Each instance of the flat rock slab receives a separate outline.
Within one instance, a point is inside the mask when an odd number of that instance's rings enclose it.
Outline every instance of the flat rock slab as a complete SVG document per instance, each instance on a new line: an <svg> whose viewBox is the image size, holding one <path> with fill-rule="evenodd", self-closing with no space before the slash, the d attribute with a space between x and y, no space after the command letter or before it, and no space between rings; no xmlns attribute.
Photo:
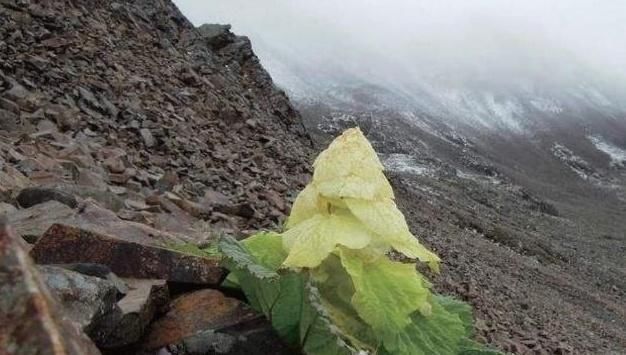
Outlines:
<svg viewBox="0 0 626 355"><path fill-rule="evenodd" d="M29 208L15 211L8 216L10 222L17 234L30 243L34 243L42 235L55 223L66 221L72 218L76 211L65 205L56 201L49 201Z"/></svg>
<svg viewBox="0 0 626 355"><path fill-rule="evenodd" d="M0 353L7 354L69 355L93 355L101 353L86 335L82 333L77 325L67 319L61 312L61 308L43 283L37 270L23 248L21 238L11 231L6 225L5 221L0 221Z"/></svg>
<svg viewBox="0 0 626 355"><path fill-rule="evenodd" d="M31 255L38 264L89 263L106 264L116 275L129 278L160 279L174 282L211 285L216 286L220 284L226 272L219 266L219 259L206 258L185 254L162 248L127 241L67 225L55 224L40 238L31 251Z"/></svg>
<svg viewBox="0 0 626 355"><path fill-rule="evenodd" d="M121 219L113 212L99 206L92 201L86 201L77 211L57 201L48 201L28 208L15 211L9 214L8 218L17 233L30 243L34 243L54 224L74 225L87 230L114 236L119 239L144 244L180 243L188 240L172 234L160 231L143 224L125 221Z"/></svg>

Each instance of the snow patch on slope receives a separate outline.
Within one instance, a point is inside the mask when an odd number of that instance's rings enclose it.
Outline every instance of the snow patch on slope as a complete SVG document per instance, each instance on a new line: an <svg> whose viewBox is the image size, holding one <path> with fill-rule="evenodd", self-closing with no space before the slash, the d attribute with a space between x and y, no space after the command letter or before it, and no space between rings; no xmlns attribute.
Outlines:
<svg viewBox="0 0 626 355"><path fill-rule="evenodd" d="M597 149L607 154L611 159L611 167L626 167L626 150L616 146L605 140L600 136L588 136L587 138L592 142Z"/></svg>
<svg viewBox="0 0 626 355"><path fill-rule="evenodd" d="M423 176L433 176L435 172L432 168L426 165L419 163L413 156L406 154L401 154L395 153L393 154L387 154L381 156L382 162L386 170L394 172L407 173L412 175Z"/></svg>

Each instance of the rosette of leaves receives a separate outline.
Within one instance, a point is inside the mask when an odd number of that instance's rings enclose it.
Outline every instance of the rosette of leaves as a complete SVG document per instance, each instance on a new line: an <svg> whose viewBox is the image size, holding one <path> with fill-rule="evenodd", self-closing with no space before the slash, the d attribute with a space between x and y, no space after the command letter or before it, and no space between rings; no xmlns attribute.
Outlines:
<svg viewBox="0 0 626 355"><path fill-rule="evenodd" d="M227 284L242 289L252 307L265 314L279 334L288 342L299 347L307 354L350 354L359 353L382 354L496 354L471 342L472 322L471 309L464 303L434 294L424 276L417 271L415 264L390 260L388 254L392 251L403 254L407 259L427 264L433 271L438 272L440 259L419 243L416 237L411 234L404 217L395 204L393 191L383 172L383 167L373 148L357 127L343 132L315 161L312 181L297 197L283 233L262 232L239 243L231 238L223 238L219 244L226 266L231 271Z"/></svg>

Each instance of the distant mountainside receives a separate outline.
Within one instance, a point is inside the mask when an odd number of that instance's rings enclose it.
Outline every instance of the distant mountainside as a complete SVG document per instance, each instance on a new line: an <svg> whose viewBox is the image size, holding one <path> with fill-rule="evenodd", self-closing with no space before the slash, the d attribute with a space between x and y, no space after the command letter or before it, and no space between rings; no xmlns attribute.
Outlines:
<svg viewBox="0 0 626 355"><path fill-rule="evenodd" d="M538 349L564 353L569 352L541 334L543 328L572 346L573 353L623 352L626 347L626 324L611 313L624 306L626 266L624 256L626 241L626 92L620 78L611 78L576 63L556 63L523 70L512 76L507 64L480 67L474 71L452 69L433 73L408 64L379 72L367 69L368 57L361 63L345 63L338 56L334 65L288 50L279 44L256 41L262 62L302 112L307 130L321 147L345 128L359 125L378 150L397 191L399 203L410 213L412 227L447 260L449 279L439 280L437 286L469 298L488 325L480 334L509 352L524 353ZM579 324L599 326L608 333L592 331ZM496 330L501 324L515 324L506 329ZM470 278L469 285L455 281ZM395 54L387 53L391 63ZM527 329L518 334L518 326Z"/></svg>

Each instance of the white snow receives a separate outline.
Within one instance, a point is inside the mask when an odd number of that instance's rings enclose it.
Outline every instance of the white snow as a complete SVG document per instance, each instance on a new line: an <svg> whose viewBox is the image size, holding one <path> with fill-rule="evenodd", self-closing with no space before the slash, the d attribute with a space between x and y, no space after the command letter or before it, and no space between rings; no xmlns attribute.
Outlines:
<svg viewBox="0 0 626 355"><path fill-rule="evenodd" d="M431 176L434 174L434 170L427 166L416 161L416 160L413 156L406 154L401 154L395 153L395 154L382 155L382 162L386 170L395 172L408 173L413 175L424 176Z"/></svg>
<svg viewBox="0 0 626 355"><path fill-rule="evenodd" d="M602 136L590 136L586 137L595 145L595 147L599 150L605 153L610 156L612 166L626 166L626 150L623 149L612 144L601 137Z"/></svg>

